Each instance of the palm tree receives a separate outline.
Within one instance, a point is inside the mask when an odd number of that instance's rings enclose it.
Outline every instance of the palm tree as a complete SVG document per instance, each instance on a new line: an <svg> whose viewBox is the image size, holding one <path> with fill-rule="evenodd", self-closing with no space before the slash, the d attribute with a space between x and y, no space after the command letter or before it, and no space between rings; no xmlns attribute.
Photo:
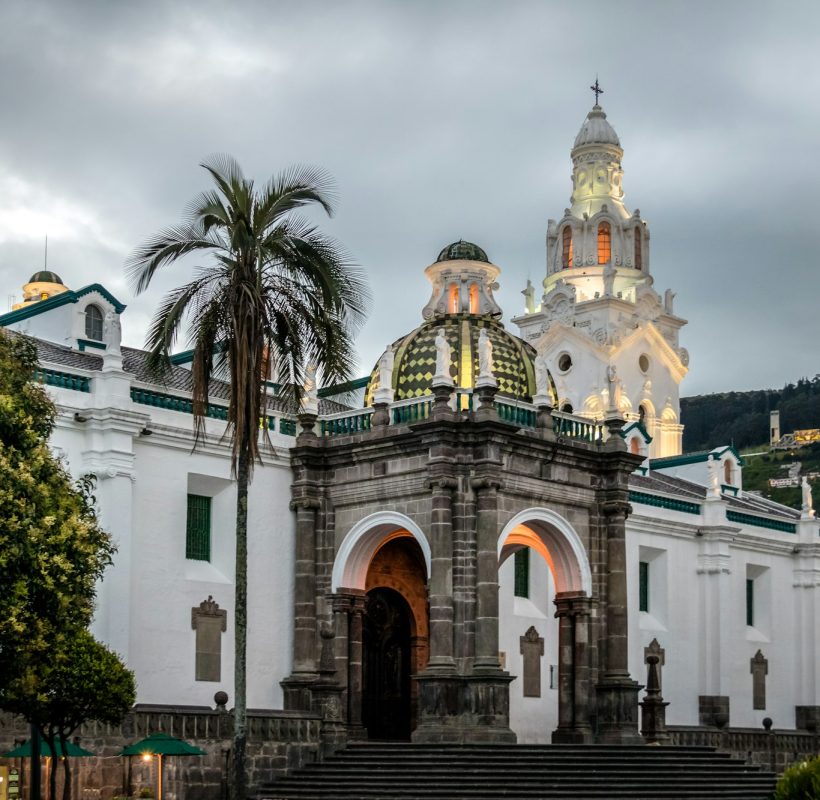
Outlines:
<svg viewBox="0 0 820 800"><path fill-rule="evenodd" d="M152 364L157 371L167 366L171 348L185 325L193 348L192 375L195 442L202 438L212 376L224 376L231 386L227 425L232 447L232 470L237 483L235 607L235 713L231 789L232 800L245 800L248 487L260 453L259 426L268 406L268 376L281 386L293 408L298 403L307 370L318 368L326 382L349 380L353 364L352 333L363 321L370 298L361 271L353 267L337 243L319 232L315 225L295 213L301 207L318 205L330 217L333 212L333 190L328 176L320 170L296 167L275 177L258 189L232 158L219 155L201 164L216 185L195 199L183 224L163 230L138 248L126 264L137 293L147 290L157 270L192 254L204 259L190 281L167 294L154 316L146 339Z"/></svg>

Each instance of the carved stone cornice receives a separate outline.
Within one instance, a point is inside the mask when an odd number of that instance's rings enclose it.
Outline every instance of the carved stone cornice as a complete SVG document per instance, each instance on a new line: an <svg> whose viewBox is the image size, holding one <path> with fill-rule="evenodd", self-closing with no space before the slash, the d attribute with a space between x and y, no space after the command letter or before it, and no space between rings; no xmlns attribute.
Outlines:
<svg viewBox="0 0 820 800"><path fill-rule="evenodd" d="M603 515L608 517L615 516L623 516L625 521L632 512L632 506L628 501L622 500L605 500L599 503L599 507Z"/></svg>
<svg viewBox="0 0 820 800"><path fill-rule="evenodd" d="M318 510L321 506L321 500L318 498L304 496L306 497L299 497L291 499L289 506L291 511L295 511L299 509L307 509Z"/></svg>

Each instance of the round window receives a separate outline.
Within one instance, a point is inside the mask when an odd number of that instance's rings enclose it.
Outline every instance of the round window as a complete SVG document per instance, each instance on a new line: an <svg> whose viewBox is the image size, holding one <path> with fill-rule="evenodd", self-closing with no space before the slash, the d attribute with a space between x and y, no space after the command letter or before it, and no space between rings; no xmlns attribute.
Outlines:
<svg viewBox="0 0 820 800"><path fill-rule="evenodd" d="M646 373L649 371L650 363L649 357L645 354L641 354L639 358L639 367L642 373Z"/></svg>
<svg viewBox="0 0 820 800"><path fill-rule="evenodd" d="M564 353L559 356L558 361L558 367L560 372L566 372L570 370L573 364L571 356L567 353Z"/></svg>

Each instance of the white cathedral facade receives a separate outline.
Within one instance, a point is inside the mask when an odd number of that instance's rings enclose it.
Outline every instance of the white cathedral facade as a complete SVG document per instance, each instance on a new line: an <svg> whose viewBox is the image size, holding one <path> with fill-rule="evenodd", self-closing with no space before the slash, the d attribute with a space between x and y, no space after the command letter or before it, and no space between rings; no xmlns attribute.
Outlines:
<svg viewBox="0 0 820 800"><path fill-rule="evenodd" d="M325 392L314 429L318 438L368 431L374 422L373 401L386 408L389 427L431 413L430 332L445 331L453 350L453 420L475 413L478 329L488 330L493 346L500 413L511 423L534 426L537 361L548 368L553 437L569 440L580 431L593 448L607 420L620 415L626 453L634 456L625 529L627 673L644 684L647 655L658 655L669 726L760 727L766 716L780 729L820 727L820 529L807 491L801 513L743 491L743 458L722 441L710 452L683 454L679 387L690 365L670 289L661 294L652 286L649 226L624 205L621 141L597 104L585 120L572 148L572 205L548 225L542 297L528 284L524 312L513 319L521 338L505 332L491 290L501 271L478 246L461 241L446 247L426 272L435 288L419 328L393 345L391 386L379 385L380 368L373 369L361 408L348 409ZM72 291L53 273L37 273L27 285L26 302L0 318L2 329L36 340L42 379L59 410L52 446L74 474L95 473L101 521L117 543L117 554L100 587L94 633L121 654L137 676L139 704L210 707L217 690L233 696L234 490L224 432L225 390L215 387L206 442L193 451L189 354L177 354L166 382L159 385L146 369L145 352L120 345L120 326L127 323L126 307L98 283ZM436 597L447 589L434 575L440 551L429 525L407 505L401 513L375 498L361 520L337 507L334 538L323 543L328 575L318 565L310 574L315 594L302 596L297 526L310 524L294 496L292 454L299 451L298 420L271 407L267 423L272 447L265 449L249 498L248 706L261 709L283 708L292 679L312 675L308 651L319 648L318 627L304 628L300 603L320 620L331 619L330 598L361 575L360 593L390 586L431 616L407 638L412 673L428 669L427 656L449 663L434 641L444 618L435 616ZM564 629L554 611L569 572L577 573L578 587L595 587L597 563L582 545L585 520L546 499L531 518L498 510L496 666L509 677L509 727L520 742L544 742L561 726L559 648ZM464 650L449 654L460 676L474 668L487 644L464 623ZM589 491L555 466L548 467L550 492L580 498ZM521 533L515 522L538 518L555 533L538 537ZM398 538L409 545L389 563L385 554ZM409 577L416 552L419 579ZM565 552L576 560L565 569ZM307 636L307 652L296 639Z"/></svg>

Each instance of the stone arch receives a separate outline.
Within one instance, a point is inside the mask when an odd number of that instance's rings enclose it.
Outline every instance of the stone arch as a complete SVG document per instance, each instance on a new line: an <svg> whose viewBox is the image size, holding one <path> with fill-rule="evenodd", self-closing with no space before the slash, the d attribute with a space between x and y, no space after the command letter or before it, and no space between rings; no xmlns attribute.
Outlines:
<svg viewBox="0 0 820 800"><path fill-rule="evenodd" d="M556 512L545 508L533 507L516 514L503 528L498 540L498 554L500 564L519 546L529 546L544 558L553 575L557 592L585 592L587 596L592 596L592 583L591 570L585 547L579 535L568 521Z"/></svg>
<svg viewBox="0 0 820 800"><path fill-rule="evenodd" d="M422 552L428 577L431 570L431 549L427 537L418 525L406 515L392 511L381 511L370 515L357 522L347 533L337 551L333 566L331 585L332 591L336 592L343 588L365 591L368 568L374 555L381 546L391 539L410 536L416 540Z"/></svg>

